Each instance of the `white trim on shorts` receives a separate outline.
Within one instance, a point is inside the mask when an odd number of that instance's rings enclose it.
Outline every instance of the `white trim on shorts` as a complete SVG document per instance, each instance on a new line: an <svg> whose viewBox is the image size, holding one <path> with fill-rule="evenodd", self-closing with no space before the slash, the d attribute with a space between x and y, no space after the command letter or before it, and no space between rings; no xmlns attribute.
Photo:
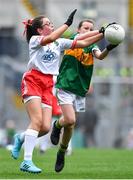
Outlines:
<svg viewBox="0 0 133 180"><path fill-rule="evenodd" d="M73 105L73 106L75 110L75 112L85 112L85 97L83 97L76 95L75 94L68 91L65 91L61 89L57 89L57 97L60 105L66 104L70 104Z"/></svg>
<svg viewBox="0 0 133 180"><path fill-rule="evenodd" d="M24 98L23 102L24 100L24 104L31 100L32 99L36 99L34 98L41 99L41 97L39 96L29 96L25 98ZM51 109L53 107L44 103L41 103L42 107L42 108L46 108L46 107Z"/></svg>

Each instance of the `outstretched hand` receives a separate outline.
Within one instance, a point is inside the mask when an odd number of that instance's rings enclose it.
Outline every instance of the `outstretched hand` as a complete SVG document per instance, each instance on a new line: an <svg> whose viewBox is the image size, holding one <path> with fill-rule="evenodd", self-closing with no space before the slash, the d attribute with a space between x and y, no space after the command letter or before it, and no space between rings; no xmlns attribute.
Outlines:
<svg viewBox="0 0 133 180"><path fill-rule="evenodd" d="M114 44L109 44L109 46L108 44L106 48L109 52L110 51L118 46L120 44L112 45Z"/></svg>
<svg viewBox="0 0 133 180"><path fill-rule="evenodd" d="M69 26L72 24L74 16L77 10L76 8L69 16L67 20L64 24L68 25Z"/></svg>

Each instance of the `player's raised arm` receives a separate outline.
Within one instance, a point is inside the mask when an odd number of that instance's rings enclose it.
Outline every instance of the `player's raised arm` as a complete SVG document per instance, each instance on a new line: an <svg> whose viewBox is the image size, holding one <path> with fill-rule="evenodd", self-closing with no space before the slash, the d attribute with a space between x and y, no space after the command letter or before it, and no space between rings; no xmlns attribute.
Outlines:
<svg viewBox="0 0 133 180"><path fill-rule="evenodd" d="M45 45L46 44L54 41L62 35L68 28L71 24L72 24L75 13L76 13L77 9L75 9L69 16L67 20L64 24L54 31L49 35L48 36L43 38L41 42L41 45Z"/></svg>
<svg viewBox="0 0 133 180"><path fill-rule="evenodd" d="M90 37L87 38L82 40L75 40L74 42L75 46L74 44L73 48L83 48L88 46L92 44L97 42L103 38L103 34L102 33L98 33L97 35Z"/></svg>

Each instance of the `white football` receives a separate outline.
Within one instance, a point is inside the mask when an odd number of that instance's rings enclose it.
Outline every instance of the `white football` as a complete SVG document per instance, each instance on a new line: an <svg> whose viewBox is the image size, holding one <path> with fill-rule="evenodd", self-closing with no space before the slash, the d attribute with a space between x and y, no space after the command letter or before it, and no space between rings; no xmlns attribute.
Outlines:
<svg viewBox="0 0 133 180"><path fill-rule="evenodd" d="M123 27L121 25L117 24L111 24L113 25L109 25L105 30L104 36L106 40L110 43L114 45L116 45L120 43L124 40L125 36L125 31Z"/></svg>

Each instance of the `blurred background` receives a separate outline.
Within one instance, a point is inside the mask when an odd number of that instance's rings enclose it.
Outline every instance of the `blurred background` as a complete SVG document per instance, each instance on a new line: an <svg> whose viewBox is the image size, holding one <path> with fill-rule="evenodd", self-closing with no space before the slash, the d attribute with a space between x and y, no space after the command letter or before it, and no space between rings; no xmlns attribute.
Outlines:
<svg viewBox="0 0 133 180"><path fill-rule="evenodd" d="M0 0L0 146L4 146L8 144L12 144L12 138L15 132L26 130L28 123L28 118L21 100L20 91L20 85L23 72L25 71L28 60L28 46L23 35L24 27L22 23L25 19L33 18L38 15L45 14L54 22L55 28L63 24L72 10L76 8L78 9L73 24L64 36L68 37L75 31L80 20L88 18L95 20L95 29L99 28L105 23L114 22L114 21L122 25L127 33L124 41L119 47L112 51L105 61L101 62L96 60L90 93L87 97L86 107L87 105L87 112L79 114L77 123L73 137L72 142L73 147L93 147L91 146L108 148L112 147L121 148L133 148L133 88L133 0L77 0L12 0ZM106 43L107 42L103 41L99 43L101 49L105 47Z"/></svg>

